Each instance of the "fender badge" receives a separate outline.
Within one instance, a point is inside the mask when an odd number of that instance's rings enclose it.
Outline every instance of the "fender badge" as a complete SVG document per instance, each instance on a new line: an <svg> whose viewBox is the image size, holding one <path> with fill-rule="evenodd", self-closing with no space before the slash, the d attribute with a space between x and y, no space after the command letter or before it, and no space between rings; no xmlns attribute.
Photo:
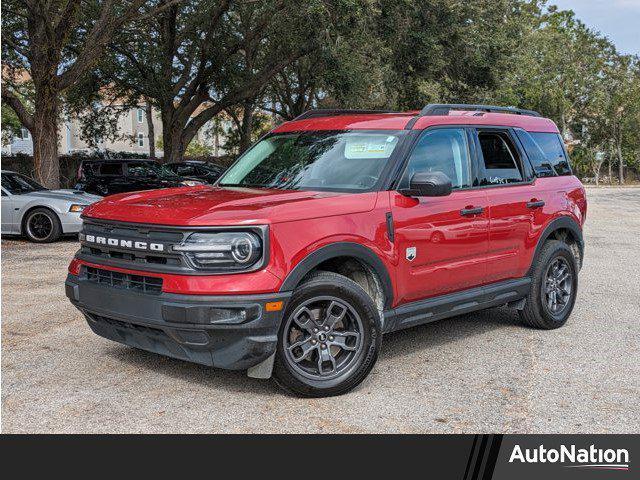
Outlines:
<svg viewBox="0 0 640 480"><path fill-rule="evenodd" d="M406 259L409 261L413 261L416 257L417 254L416 247L410 247L406 249Z"/></svg>

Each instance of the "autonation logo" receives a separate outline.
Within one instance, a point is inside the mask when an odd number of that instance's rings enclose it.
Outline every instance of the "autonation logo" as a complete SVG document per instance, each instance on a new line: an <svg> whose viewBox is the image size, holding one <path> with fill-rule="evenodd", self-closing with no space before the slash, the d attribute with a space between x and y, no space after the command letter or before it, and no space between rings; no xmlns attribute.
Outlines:
<svg viewBox="0 0 640 480"><path fill-rule="evenodd" d="M520 445L515 445L509 459L509 463L566 463L565 467L574 468L617 470L629 470L629 452L625 449L604 449L598 448L591 444L589 448L578 448L574 445L567 446L561 445L559 449L549 448L548 449L541 445L534 449L526 448L523 450Z"/></svg>

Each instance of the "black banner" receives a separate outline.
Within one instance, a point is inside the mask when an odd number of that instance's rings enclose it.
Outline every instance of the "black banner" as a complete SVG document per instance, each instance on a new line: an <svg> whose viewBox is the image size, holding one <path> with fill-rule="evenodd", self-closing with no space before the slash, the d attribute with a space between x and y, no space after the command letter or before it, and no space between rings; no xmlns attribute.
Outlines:
<svg viewBox="0 0 640 480"><path fill-rule="evenodd" d="M364 473L405 478L466 480L557 479L577 480L638 478L638 455L640 440L639 435L468 435L384 436L268 436L3 436L0 440L0 458L5 471L17 466L23 475L84 472L84 476L99 474L103 476L123 474L148 476L156 472L169 476L190 476L209 470L214 477L226 472L242 478L247 475L273 477L275 472L282 472L281 476L290 477L286 472L297 472L302 476L339 476L340 479L355 477L360 479Z"/></svg>

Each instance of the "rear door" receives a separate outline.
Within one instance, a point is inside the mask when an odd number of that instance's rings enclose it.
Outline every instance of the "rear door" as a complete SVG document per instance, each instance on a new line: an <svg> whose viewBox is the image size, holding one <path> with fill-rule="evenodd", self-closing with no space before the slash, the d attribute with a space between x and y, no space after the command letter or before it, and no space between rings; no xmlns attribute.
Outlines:
<svg viewBox="0 0 640 480"><path fill-rule="evenodd" d="M474 130L478 154L478 166L480 181L488 197L490 225L489 232L489 244L487 260L487 283L495 282L524 276L529 267L529 251L535 244L537 231L543 223L545 199L546 194L537 187L534 181L533 171L522 148L517 140L513 131L507 128L483 128Z"/></svg>
<svg viewBox="0 0 640 480"><path fill-rule="evenodd" d="M418 172L443 172L451 179L454 190L448 197L407 197L396 191L391 192L391 205L395 235L394 242L398 253L397 284L398 303L405 303L478 286L484 283L486 274L485 259L488 247L488 203L486 193L483 189L475 189L476 175L471 161L473 145L471 136L465 128L433 128L422 133L409 158L398 185L398 189L406 188L412 175Z"/></svg>

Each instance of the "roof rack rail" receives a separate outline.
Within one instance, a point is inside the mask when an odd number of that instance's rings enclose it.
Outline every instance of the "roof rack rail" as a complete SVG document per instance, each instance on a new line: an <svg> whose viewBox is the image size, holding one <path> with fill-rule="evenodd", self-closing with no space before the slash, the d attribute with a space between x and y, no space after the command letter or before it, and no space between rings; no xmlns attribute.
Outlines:
<svg viewBox="0 0 640 480"><path fill-rule="evenodd" d="M420 112L419 116L427 116L448 115L451 110L459 110L480 111L492 113L507 113L532 116L541 117L541 114L532 110L521 109L513 107L506 107L477 104L427 104Z"/></svg>
<svg viewBox="0 0 640 480"><path fill-rule="evenodd" d="M312 118L317 117L334 116L347 115L370 114L399 113L397 111L387 110L369 110L347 109L316 109L312 110L309 110L294 118L294 121Z"/></svg>

